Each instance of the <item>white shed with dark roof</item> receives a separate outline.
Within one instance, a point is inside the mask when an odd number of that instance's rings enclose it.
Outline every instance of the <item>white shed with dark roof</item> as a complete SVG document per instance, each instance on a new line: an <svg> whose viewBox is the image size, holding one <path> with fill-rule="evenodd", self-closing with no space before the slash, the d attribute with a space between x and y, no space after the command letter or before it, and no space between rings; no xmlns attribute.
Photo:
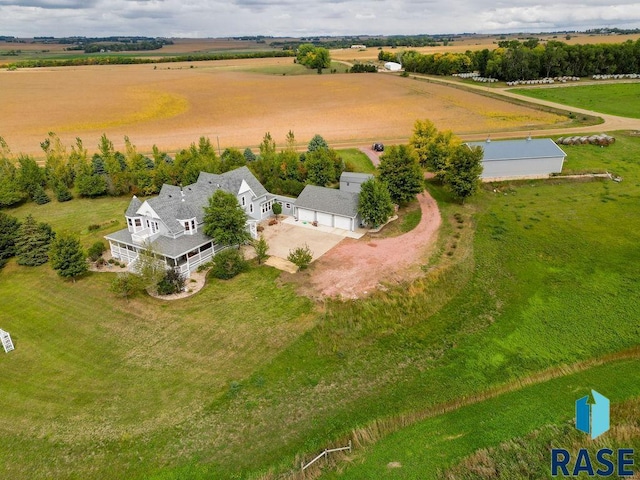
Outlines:
<svg viewBox="0 0 640 480"><path fill-rule="evenodd" d="M536 178L546 178L552 174L561 172L566 154L552 139L528 139L518 140L491 141L479 142L467 142L468 147L479 147L483 149L483 172L481 176L482 180L498 180Z"/></svg>
<svg viewBox="0 0 640 480"><path fill-rule="evenodd" d="M358 206L359 193L349 192L311 185L307 185L295 202L294 215L298 221L307 222L316 222L320 225L352 231L355 231L359 227Z"/></svg>

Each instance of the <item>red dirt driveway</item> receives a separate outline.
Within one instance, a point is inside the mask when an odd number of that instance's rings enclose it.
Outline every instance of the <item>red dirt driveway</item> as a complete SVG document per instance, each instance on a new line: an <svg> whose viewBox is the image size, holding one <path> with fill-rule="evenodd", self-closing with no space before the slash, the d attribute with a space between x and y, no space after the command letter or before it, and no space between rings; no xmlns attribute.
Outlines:
<svg viewBox="0 0 640 480"><path fill-rule="evenodd" d="M418 269L409 268L419 263L436 241L438 229L441 223L441 217L435 200L425 191L418 196L422 214L420 223L411 231L398 237L379 239L364 237L360 240L346 239L315 262L310 277L310 281L316 293L326 297L358 298L368 294L386 282L395 282L417 276Z"/></svg>

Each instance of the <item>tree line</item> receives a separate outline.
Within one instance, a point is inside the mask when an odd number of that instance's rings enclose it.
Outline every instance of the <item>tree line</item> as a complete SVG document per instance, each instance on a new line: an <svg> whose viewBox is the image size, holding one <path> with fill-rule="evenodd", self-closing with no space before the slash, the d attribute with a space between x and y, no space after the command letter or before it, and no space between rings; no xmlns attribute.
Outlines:
<svg viewBox="0 0 640 480"><path fill-rule="evenodd" d="M583 44L569 45L563 42L552 40L543 44L533 38L522 42L517 40L501 41L495 50L486 49L461 53L450 53L422 54L414 50L408 50L401 54L401 62L406 72L410 72L437 75L447 75L477 71L484 77L491 77L506 81L549 77L570 76L584 77L598 74L635 73L640 72L640 39L616 44ZM386 52L383 56L387 58Z"/></svg>
<svg viewBox="0 0 640 480"><path fill-rule="evenodd" d="M147 196L158 193L163 184L184 185L195 183L200 172L221 173L247 165L270 193L297 196L307 183L322 186L336 183L346 166L338 153L330 148L321 136L317 135L309 142L307 152L297 153L294 133L289 131L285 147L279 151L270 133L265 134L257 157L249 147L242 151L236 148L228 148L218 154L208 138L204 137L171 156L154 145L151 156L140 154L127 136L123 151L115 150L113 142L104 134L100 139L97 152L91 156L79 137L69 150L53 131L40 144L45 156L43 167L31 156L22 154L14 155L5 141L0 136L0 208L16 205L29 200L41 205L51 201L51 194L60 202L71 200L74 195L91 198L102 196L138 195Z"/></svg>
<svg viewBox="0 0 640 480"><path fill-rule="evenodd" d="M123 56L116 56L106 55L83 57L77 57L62 59L40 59L24 60L2 65L0 67L13 69L20 68L55 67L72 66L101 65L136 64L151 64L206 61L210 61L234 59L266 58L279 57L291 57L295 56L295 52L290 50L276 50L272 51L262 51L239 53L221 53L199 54L190 54L156 58L150 58Z"/></svg>

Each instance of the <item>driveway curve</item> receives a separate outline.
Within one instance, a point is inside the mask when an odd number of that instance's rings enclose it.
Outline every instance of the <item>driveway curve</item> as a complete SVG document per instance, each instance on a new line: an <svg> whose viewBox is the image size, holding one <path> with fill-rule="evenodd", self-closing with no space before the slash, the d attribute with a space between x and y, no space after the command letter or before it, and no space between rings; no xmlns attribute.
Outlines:
<svg viewBox="0 0 640 480"><path fill-rule="evenodd" d="M310 281L314 291L324 297L358 298L366 295L384 283L401 281L418 276L417 266L437 240L437 233L441 223L441 216L435 201L426 191L417 196L422 214L420 223L412 230L398 237L379 239L364 237L360 240L346 239L314 263Z"/></svg>

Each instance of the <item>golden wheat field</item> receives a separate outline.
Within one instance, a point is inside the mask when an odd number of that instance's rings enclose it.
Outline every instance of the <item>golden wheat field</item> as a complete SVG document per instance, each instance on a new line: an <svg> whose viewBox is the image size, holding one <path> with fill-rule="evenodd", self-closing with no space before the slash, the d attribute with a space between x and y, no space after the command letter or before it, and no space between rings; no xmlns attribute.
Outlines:
<svg viewBox="0 0 640 480"><path fill-rule="evenodd" d="M388 74L342 74L278 75L262 73L260 69L291 66L292 58L282 58L151 65L91 66L0 71L0 136L4 137L13 151L41 156L40 143L50 131L56 132L68 146L79 136L91 152L104 132L120 148L125 134L142 152L148 152L154 144L169 152L184 148L204 135L223 148L232 146L242 148L259 144L265 132L270 132L278 144L282 145L288 131L292 129L299 144L306 144L316 132L332 143L367 143L372 140L388 141L409 138L415 119L429 118L441 129L450 129L459 134L530 128L565 121L562 117L452 88Z"/></svg>

